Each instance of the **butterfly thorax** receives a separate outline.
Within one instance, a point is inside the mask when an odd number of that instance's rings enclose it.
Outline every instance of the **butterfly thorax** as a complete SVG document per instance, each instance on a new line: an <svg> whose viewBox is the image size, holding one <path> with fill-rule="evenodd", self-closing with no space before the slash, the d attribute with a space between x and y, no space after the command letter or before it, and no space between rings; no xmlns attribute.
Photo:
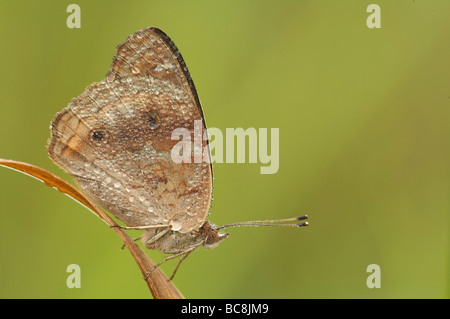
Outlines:
<svg viewBox="0 0 450 319"><path fill-rule="evenodd" d="M173 254L181 253L191 249L195 249L202 245L206 249L211 249L216 247L221 242L228 237L228 234L221 234L215 225L210 223L206 220L204 224L197 230L186 233L182 233L166 228L154 228L147 230L145 234L142 237L142 241L146 248L161 251L162 253Z"/></svg>

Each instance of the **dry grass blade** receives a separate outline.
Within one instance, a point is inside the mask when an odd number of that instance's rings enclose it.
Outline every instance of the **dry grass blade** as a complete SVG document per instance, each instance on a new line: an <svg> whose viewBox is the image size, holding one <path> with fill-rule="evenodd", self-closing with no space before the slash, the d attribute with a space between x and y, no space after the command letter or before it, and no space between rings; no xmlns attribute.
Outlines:
<svg viewBox="0 0 450 319"><path fill-rule="evenodd" d="M101 210L98 206L85 196L76 188L67 182L53 174L39 167L26 163L10 160L0 159L0 165L11 168L36 178L42 181L48 186L53 187L61 192L66 194L87 207L95 213L108 224L111 226L118 226L103 210ZM159 268L157 268L151 272L146 281L151 293L155 299L179 299L184 298L175 286ZM125 231L118 227L112 227L118 234L130 251L144 276L156 265L140 248L129 236Z"/></svg>

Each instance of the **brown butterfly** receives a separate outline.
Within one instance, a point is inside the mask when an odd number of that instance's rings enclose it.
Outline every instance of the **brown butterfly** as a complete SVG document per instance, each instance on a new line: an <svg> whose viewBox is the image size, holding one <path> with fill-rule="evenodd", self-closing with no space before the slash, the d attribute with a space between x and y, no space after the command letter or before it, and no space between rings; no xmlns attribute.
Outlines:
<svg viewBox="0 0 450 319"><path fill-rule="evenodd" d="M103 81L89 85L85 91L56 116L52 123L48 152L52 160L73 176L76 182L87 195L127 225L129 229L142 229L146 232L140 237L146 248L158 250L171 255L160 262L182 255L180 262L190 253L202 245L206 248L214 248L229 235L220 233L220 229L233 226L307 226L307 222L292 224L272 224L276 222L303 221L307 216L278 220L248 222L225 225L218 227L206 220L211 204L213 177L211 161L183 163L175 163L171 157L171 150L178 141L171 138L174 128L185 128L194 133L194 121L201 120L206 133L205 119L196 90L183 58L172 40L158 28L151 27L136 32L118 47L111 68ZM202 148L207 148L209 153L208 138L202 140Z"/></svg>

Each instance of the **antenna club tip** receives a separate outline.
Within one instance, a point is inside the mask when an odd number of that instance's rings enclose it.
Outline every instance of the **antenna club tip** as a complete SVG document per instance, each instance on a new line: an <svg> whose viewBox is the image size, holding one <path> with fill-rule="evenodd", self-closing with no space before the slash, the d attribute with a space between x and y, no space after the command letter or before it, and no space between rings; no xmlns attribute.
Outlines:
<svg viewBox="0 0 450 319"><path fill-rule="evenodd" d="M308 219L308 215L305 215L297 217L297 220L303 220Z"/></svg>
<svg viewBox="0 0 450 319"><path fill-rule="evenodd" d="M298 227L305 226L309 226L309 223L307 222L302 222L297 224Z"/></svg>

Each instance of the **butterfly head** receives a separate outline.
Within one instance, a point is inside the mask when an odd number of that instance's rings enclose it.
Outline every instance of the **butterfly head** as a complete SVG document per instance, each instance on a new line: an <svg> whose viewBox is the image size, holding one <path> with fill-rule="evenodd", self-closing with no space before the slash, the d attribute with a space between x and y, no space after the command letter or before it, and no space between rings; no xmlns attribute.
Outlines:
<svg viewBox="0 0 450 319"><path fill-rule="evenodd" d="M201 227L203 228L206 235L203 245L205 249L211 249L217 247L221 242L227 238L228 238L228 234L224 233L220 233L220 232L216 225L212 224L210 224L207 220L204 225Z"/></svg>

